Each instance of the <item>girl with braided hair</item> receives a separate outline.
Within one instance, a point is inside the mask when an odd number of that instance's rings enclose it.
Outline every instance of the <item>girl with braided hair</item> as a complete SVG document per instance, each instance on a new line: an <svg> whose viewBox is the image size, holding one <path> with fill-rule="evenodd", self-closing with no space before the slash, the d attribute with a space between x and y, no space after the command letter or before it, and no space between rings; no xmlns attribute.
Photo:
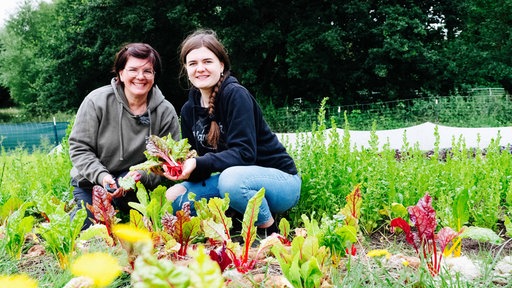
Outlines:
<svg viewBox="0 0 512 288"><path fill-rule="evenodd" d="M244 213L249 199L263 187L266 192L255 224L267 234L278 231L273 215L284 212L297 204L300 196L301 180L294 161L264 120L261 109L249 91L230 74L230 62L226 49L218 39L215 32L210 30L198 30L187 37L180 47L180 61L182 65L182 75L187 76L191 87L188 100L181 109L181 130L183 138L187 138L190 144L198 153L198 157L186 160L183 164L183 173L178 176L172 176L167 172L163 175L174 181L185 180L167 189L166 198L173 203L174 212L181 209L183 203L188 201L188 192L196 193L196 199L218 197L224 197L225 193L229 194L231 208L240 213Z"/></svg>

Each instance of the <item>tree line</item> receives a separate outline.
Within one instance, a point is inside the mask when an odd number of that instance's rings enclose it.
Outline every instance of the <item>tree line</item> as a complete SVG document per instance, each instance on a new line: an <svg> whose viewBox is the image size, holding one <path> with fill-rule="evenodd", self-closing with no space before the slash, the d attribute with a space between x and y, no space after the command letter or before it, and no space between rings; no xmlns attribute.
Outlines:
<svg viewBox="0 0 512 288"><path fill-rule="evenodd" d="M464 93L472 87L503 87L509 92L512 88L512 31L512 0L404 0L400 1L368 0L309 1L303 0L224 0L214 1L192 0L56 0L37 4L36 0L26 0L0 31L0 84L8 91L13 102L36 115L76 110L84 97L92 90L109 83L114 55L123 44L129 42L147 42L159 51L163 59L163 74L158 84L168 99L179 109L186 99L188 83L179 78L178 46L187 34L199 27L214 29L229 50L233 73L253 94L260 102L278 107L291 104L296 97L307 103L318 103L327 96L337 106L429 96Z"/></svg>

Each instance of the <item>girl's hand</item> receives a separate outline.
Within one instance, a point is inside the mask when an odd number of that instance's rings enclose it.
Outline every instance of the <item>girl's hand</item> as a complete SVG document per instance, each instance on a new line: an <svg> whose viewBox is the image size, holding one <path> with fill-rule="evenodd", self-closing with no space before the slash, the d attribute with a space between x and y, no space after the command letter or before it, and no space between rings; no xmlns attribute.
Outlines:
<svg viewBox="0 0 512 288"><path fill-rule="evenodd" d="M136 182L140 180L142 176L142 174L138 171L131 171L126 174L126 177L132 177L135 181Z"/></svg>
<svg viewBox="0 0 512 288"><path fill-rule="evenodd" d="M190 158L186 160L185 160L182 165L182 173L179 175L172 176L170 172L167 168L166 165L163 165L163 169L164 171L163 175L170 180L175 181L188 179L196 167L196 159L194 158Z"/></svg>

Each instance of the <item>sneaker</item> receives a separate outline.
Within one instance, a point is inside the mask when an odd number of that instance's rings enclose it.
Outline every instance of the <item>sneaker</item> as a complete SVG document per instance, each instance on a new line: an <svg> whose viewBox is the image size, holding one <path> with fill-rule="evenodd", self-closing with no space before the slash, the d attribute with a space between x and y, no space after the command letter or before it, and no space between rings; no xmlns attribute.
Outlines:
<svg viewBox="0 0 512 288"><path fill-rule="evenodd" d="M271 226L270 226L266 228L257 228L257 234L260 239L264 239L271 235L273 234L271 233L279 233L279 230L275 221L274 222Z"/></svg>

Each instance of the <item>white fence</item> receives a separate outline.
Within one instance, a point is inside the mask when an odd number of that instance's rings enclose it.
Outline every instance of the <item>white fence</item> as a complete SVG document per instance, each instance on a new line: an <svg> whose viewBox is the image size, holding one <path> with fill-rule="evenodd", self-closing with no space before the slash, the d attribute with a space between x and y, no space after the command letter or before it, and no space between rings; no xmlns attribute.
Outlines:
<svg viewBox="0 0 512 288"><path fill-rule="evenodd" d="M420 125L404 128L388 130L379 130L375 132L378 139L378 146L381 150L386 143L392 149L401 149L404 145L404 135L410 147L418 145L419 149L425 151L432 150L435 146L436 139L435 128L437 125L439 136L439 148L451 148L453 140L457 141L462 140L468 148L487 148L492 140L496 141L499 138L500 145L505 146L512 144L512 127L482 128L465 128L442 126L427 122ZM369 140L370 142L371 131L349 131L351 147L358 149L366 148L370 147ZM287 133L277 134L282 142L293 147L297 144L298 134L311 135L307 132L305 133ZM343 138L344 134L344 129L337 129L338 134ZM328 129L325 133L331 133Z"/></svg>

